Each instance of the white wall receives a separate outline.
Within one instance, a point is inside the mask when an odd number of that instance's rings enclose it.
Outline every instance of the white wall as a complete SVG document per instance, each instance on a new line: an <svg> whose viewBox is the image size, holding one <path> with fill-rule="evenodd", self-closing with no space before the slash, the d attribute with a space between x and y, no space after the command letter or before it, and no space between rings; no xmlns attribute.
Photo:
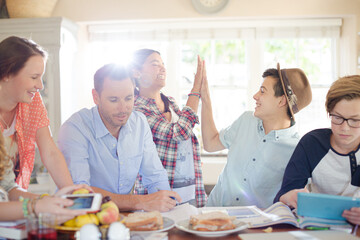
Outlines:
<svg viewBox="0 0 360 240"><path fill-rule="evenodd" d="M77 22L134 19L156 19L179 18L192 18L215 17L263 17L276 16L280 17L297 16L310 16L341 15L350 14L360 16L360 0L304 0L300 1L296 0L274 0L270 1L264 0L254 0L250 1L230 0L228 5L222 12L212 15L202 15L196 12L192 5L190 0L116 0L59 0L53 13L54 16L63 16Z"/></svg>
<svg viewBox="0 0 360 240"><path fill-rule="evenodd" d="M166 19L189 18L205 18L242 17L246 18L261 17L265 18L270 17L315 17L338 16L354 16L354 34L360 31L360 0L276 0L269 1L265 0L254 0L250 1L230 0L228 5L221 12L211 15L202 15L196 12L191 3L191 0L100 0L59 0L53 12L53 16L60 16L68 18L73 21L79 22L110 21L140 19ZM353 43L355 52L358 53L360 49L359 35Z"/></svg>

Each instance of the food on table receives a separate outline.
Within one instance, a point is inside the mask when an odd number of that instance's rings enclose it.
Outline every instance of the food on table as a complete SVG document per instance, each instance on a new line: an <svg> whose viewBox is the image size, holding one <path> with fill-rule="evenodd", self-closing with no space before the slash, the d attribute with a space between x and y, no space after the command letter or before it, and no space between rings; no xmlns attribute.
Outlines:
<svg viewBox="0 0 360 240"><path fill-rule="evenodd" d="M119 216L119 210L116 204L112 201L108 201L108 202L102 204L101 207L101 211L97 213L96 214L101 224L110 224L118 220Z"/></svg>
<svg viewBox="0 0 360 240"><path fill-rule="evenodd" d="M107 196L103 198L103 199L100 211L95 214L96 213L89 213L84 215L80 215L63 223L62 225L68 227L76 227L78 228L90 223L92 223L96 225L107 225L119 220L119 216L120 216L119 210L117 206L111 199L109 196ZM83 194L87 194L84 191ZM88 189L83 189L86 190ZM78 194L80 193L75 193Z"/></svg>
<svg viewBox="0 0 360 240"><path fill-rule="evenodd" d="M231 217L227 214L223 212L217 211L212 211L214 212L210 212L197 215L192 215L190 218L190 228L194 230L201 231L220 231L234 229L236 225L232 222L237 218L233 216Z"/></svg>
<svg viewBox="0 0 360 240"><path fill-rule="evenodd" d="M137 212L129 214L125 219L125 226L129 228L132 231L149 231L158 230L163 228L163 219L161 214L157 211L153 211L151 212Z"/></svg>
<svg viewBox="0 0 360 240"><path fill-rule="evenodd" d="M79 188L81 189L78 189L72 192L72 194L88 194L89 192L89 190L84 188Z"/></svg>

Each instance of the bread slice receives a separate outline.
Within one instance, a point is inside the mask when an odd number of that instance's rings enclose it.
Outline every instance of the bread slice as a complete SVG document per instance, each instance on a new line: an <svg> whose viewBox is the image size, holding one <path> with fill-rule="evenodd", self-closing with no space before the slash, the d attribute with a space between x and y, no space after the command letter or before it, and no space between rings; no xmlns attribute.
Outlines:
<svg viewBox="0 0 360 240"><path fill-rule="evenodd" d="M215 212L210 212L198 215L194 215L190 217L190 226L193 230L202 231L221 231L233 229L235 228L235 224L232 222L237 218L235 217L231 217L227 214L219 211L213 211Z"/></svg>
<svg viewBox="0 0 360 240"><path fill-rule="evenodd" d="M154 211L150 212L138 212L132 213L127 216L125 220L125 226L129 228L132 231L149 231L161 229L163 228L163 219L161 214L157 211Z"/></svg>

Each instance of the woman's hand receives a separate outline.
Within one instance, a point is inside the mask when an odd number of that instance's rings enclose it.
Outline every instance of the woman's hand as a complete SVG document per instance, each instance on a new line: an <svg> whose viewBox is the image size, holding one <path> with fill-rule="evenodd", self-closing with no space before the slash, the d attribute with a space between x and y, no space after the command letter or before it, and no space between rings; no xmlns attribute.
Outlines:
<svg viewBox="0 0 360 240"><path fill-rule="evenodd" d="M306 188L300 189L295 189L288 192L280 197L279 201L293 208L297 208L297 193L300 192L309 192Z"/></svg>
<svg viewBox="0 0 360 240"><path fill-rule="evenodd" d="M94 192L91 188L91 187L85 184L77 184L79 185L74 185L65 187L61 189L56 193L55 193L54 197L55 196L59 197L66 194L70 194L74 191L79 189L84 188L88 190L89 190L90 193Z"/></svg>
<svg viewBox="0 0 360 240"><path fill-rule="evenodd" d="M193 87L191 91L194 92L200 92L201 87L203 79L204 61L198 55L198 60L197 71L195 75L195 77Z"/></svg>
<svg viewBox="0 0 360 240"><path fill-rule="evenodd" d="M78 215L82 215L87 213L83 210L77 210L67 209L66 207L72 206L73 205L73 201L68 199L57 197L45 197L43 198L38 200L34 206L34 210L37 215L39 215L39 213L48 213L56 215L56 216L58 223L61 223L68 220L73 218Z"/></svg>
<svg viewBox="0 0 360 240"><path fill-rule="evenodd" d="M343 214L341 215L345 218L351 223L357 225L359 225L360 223L360 208L356 207L354 207L349 210L344 210Z"/></svg>
<svg viewBox="0 0 360 240"><path fill-rule="evenodd" d="M91 187L85 184L74 185L65 187L59 190L54 196L55 197L50 196L37 200L34 210L37 215L40 213L48 213L56 215L58 223L61 223L71 219L78 215L86 214L86 211L82 210L74 210L65 208L73 205L73 201L69 199L61 198L62 195L69 194L76 190L83 188L87 189L90 193L94 192Z"/></svg>

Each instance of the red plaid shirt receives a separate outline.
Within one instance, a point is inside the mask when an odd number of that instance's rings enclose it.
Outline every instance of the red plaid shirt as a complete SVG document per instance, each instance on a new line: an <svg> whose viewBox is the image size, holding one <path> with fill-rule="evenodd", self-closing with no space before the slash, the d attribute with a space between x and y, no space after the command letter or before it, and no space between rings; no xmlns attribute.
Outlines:
<svg viewBox="0 0 360 240"><path fill-rule="evenodd" d="M170 185L173 189L174 178L177 156L177 148L178 141L183 141L188 139L191 137L192 141L195 177L195 195L197 207L202 207L205 205L207 197L205 191L202 176L199 143L192 130L196 123L200 123L196 114L190 107L185 106L181 112L173 98L167 96L170 106L179 117L179 120L175 123L168 122L158 108L154 99L147 98L140 96L136 96L135 103L135 110L142 112L146 116L153 135L153 140L156 145L158 153L164 167L167 171ZM139 176L135 184L135 193L140 194L146 194L146 190L141 183L141 176Z"/></svg>

